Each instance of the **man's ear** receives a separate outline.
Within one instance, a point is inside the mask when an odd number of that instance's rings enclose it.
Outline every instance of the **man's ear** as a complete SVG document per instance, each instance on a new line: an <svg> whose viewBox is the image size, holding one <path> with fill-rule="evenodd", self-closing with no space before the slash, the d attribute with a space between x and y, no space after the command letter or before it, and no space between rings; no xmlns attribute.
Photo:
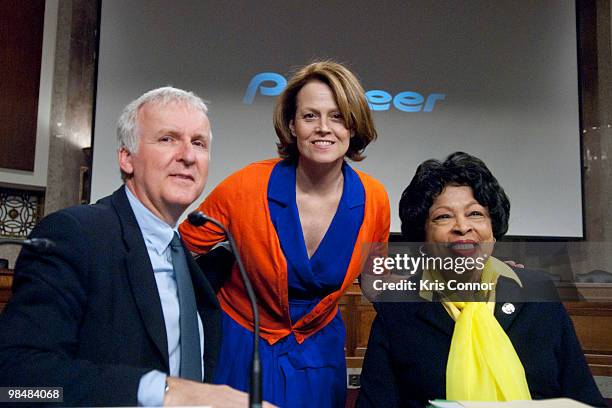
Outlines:
<svg viewBox="0 0 612 408"><path fill-rule="evenodd" d="M134 170L132 161L133 159L132 153L131 153L123 146L118 153L118 159L119 165L121 169L124 173L128 175L132 175Z"/></svg>

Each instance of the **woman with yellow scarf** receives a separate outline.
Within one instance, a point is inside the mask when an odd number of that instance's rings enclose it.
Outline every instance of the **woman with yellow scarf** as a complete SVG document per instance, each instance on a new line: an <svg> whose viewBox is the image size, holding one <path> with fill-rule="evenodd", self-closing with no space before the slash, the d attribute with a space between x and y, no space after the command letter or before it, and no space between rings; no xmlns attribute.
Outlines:
<svg viewBox="0 0 612 408"><path fill-rule="evenodd" d="M560 302L502 302L520 294L522 289L542 280L539 273L523 270L514 270L504 263L491 256L495 241L503 236L508 228L510 202L495 178L480 159L458 151L443 161L429 160L420 165L400 201L403 239L408 242L424 242L422 253L430 258L471 258L474 266L471 270L459 274L446 267L423 268L417 276L422 282L439 282L438 286L418 286L415 294L421 301L375 303L377 314L372 327L362 373L358 407L421 407L435 399L485 401L507 401L567 397L596 406L606 406L590 373L570 319ZM481 290L455 291L448 288L467 287Z"/></svg>

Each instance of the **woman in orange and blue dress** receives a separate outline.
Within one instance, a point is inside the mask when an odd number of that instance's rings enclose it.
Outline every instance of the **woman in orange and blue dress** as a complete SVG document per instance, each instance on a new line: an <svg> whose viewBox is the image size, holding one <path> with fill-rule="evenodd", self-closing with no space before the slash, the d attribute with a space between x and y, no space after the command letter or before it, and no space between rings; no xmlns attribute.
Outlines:
<svg viewBox="0 0 612 408"><path fill-rule="evenodd" d="M345 160L362 161L365 147L377 137L370 111L363 89L354 75L345 66L329 61L311 63L297 71L277 101L274 116L280 158L253 163L222 181L199 207L201 211L225 224L234 235L246 269L256 292L261 319L260 350L263 374L263 398L279 406L344 407L346 394L345 331L337 301L359 275L367 244L388 241L390 215L388 197L382 185L372 177L351 167ZM252 314L243 283L235 266L218 295L224 314L222 347L215 381L242 390L248 390L252 345ZM180 228L182 237L193 252L204 253L226 238L213 224L197 228L185 223Z"/></svg>

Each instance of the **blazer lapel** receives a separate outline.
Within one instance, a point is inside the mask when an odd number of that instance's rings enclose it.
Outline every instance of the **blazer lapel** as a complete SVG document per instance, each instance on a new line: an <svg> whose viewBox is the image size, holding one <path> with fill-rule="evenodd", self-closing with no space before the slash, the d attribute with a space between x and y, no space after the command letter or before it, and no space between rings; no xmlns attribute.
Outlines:
<svg viewBox="0 0 612 408"><path fill-rule="evenodd" d="M420 307L415 314L417 318L436 328L442 332L452 337L454 329L454 322L440 302L435 300L431 301L421 298L418 292L411 292L411 296L414 297L413 301ZM412 278L417 284L423 278L421 270ZM437 298L437 297L434 293L434 297Z"/></svg>
<svg viewBox="0 0 612 408"><path fill-rule="evenodd" d="M501 299L495 305L494 314L497 320L505 331L507 332L523 307L523 303L519 302L513 302L510 300L514 299L521 300L521 288L515 282L508 278L500 277L496 289L496 299Z"/></svg>
<svg viewBox="0 0 612 408"><path fill-rule="evenodd" d="M204 366L204 382L212 382L216 368L221 342L221 323L220 306L213 290L210 284L186 247L185 250L192 280L200 317L202 322L204 334L204 352L203 356Z"/></svg>
<svg viewBox="0 0 612 408"><path fill-rule="evenodd" d="M434 302L422 301L420 304L420 309L416 314L418 318L448 335L452 336L454 329L454 322L440 302ZM494 311L494 315L506 333L522 309L524 303L518 302L511 302L501 301L496 303ZM508 300L511 299L521 299L521 288L513 280L501 277L498 282L496 292L496 298Z"/></svg>
<svg viewBox="0 0 612 408"><path fill-rule="evenodd" d="M452 337L454 329L454 322L440 302L432 302L424 301L419 303L420 305L420 309L417 314L418 318L426 322L430 325L436 328L442 332Z"/></svg>
<svg viewBox="0 0 612 408"><path fill-rule="evenodd" d="M454 323L452 319L448 314L441 303L437 302L422 302L421 307L417 315L420 319L435 327L448 335L452 336L454 328ZM495 304L494 315L506 333L518 315L524 305L520 302L506 302L502 301ZM520 299L520 292L521 288L511 280L504 278L500 278L497 286L496 297L500 299Z"/></svg>
<svg viewBox="0 0 612 408"><path fill-rule="evenodd" d="M133 296L139 310L141 318L148 333L163 360L167 373L169 369L169 362L167 338L161 303L153 271L143 237L124 190L125 186L115 192L112 196L112 203L118 214L122 224L122 235L127 250L126 265Z"/></svg>

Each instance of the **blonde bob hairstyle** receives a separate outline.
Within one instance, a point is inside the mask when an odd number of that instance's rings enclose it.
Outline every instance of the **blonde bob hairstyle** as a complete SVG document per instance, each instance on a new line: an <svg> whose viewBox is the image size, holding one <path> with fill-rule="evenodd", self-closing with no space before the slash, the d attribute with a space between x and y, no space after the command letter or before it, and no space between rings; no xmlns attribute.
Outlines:
<svg viewBox="0 0 612 408"><path fill-rule="evenodd" d="M314 80L318 80L326 84L331 88L340 112L345 122L345 126L350 130L352 135L346 156L353 161L362 161L365 157L363 153L367 145L378 137L375 129L370 108L366 99L364 90L355 75L343 65L332 61L327 60L314 62L298 69L276 102L273 119L275 130L279 140L277 144L278 152L281 157L296 160L299 156L296 139L290 129L290 122L295 119L297 99L297 95L303 86Z"/></svg>

